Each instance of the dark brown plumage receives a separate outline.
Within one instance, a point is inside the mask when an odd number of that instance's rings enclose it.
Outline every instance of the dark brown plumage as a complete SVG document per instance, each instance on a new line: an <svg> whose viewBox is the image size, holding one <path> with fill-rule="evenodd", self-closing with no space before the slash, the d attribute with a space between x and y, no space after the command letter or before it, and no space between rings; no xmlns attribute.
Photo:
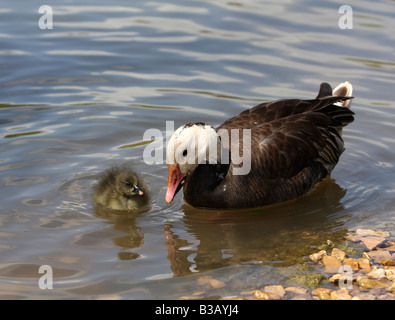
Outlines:
<svg viewBox="0 0 395 320"><path fill-rule="evenodd" d="M216 131L236 129L240 130L240 137L243 129L251 129L251 171L246 175L236 175L232 174L235 165L231 160L230 164L199 164L186 178L184 185L184 197L186 202L195 207L208 208L247 208L267 205L300 197L313 188L315 184L331 173L344 149L344 143L341 136L342 128L354 120L353 113L350 109L338 104L352 98L344 96L348 90L341 88L336 92L343 96L332 96L332 89L329 84L323 83L316 99L310 100L290 99L264 103L242 112L238 115L225 121ZM241 139L232 140L230 145L241 143Z"/></svg>

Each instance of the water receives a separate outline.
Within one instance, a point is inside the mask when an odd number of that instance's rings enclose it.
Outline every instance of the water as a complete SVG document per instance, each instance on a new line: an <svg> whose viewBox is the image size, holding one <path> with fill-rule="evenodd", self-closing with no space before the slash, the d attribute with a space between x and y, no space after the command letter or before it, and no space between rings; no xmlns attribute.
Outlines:
<svg viewBox="0 0 395 320"><path fill-rule="evenodd" d="M42 30L38 26L40 1L12 1L0 9L0 182L1 186L0 233L0 297L26 299L36 298L63 299L113 298L128 299L174 299L193 294L200 297L224 297L269 284L285 284L291 272L308 260L307 255L328 239L339 240L350 231L366 227L394 232L395 183L394 178L395 151L394 60L394 1L349 1L353 11L353 29L340 29L338 24L340 1L215 1L87 1L83 3L67 0L45 3L53 7L53 29ZM175 128L189 121L204 121L216 126L228 118L261 102L282 98L313 98L321 81L327 81L334 86L346 80L354 85L356 121L344 130L346 149L332 175L307 197L273 207L235 212L201 211L186 205L179 194L170 206L164 200L167 183L167 168L165 164L149 165L143 161L143 153L149 142L142 138L147 129L157 129L166 137L166 121L174 121ZM98 175L111 165L129 163L146 179L154 196L151 211L136 215L111 216L95 211L91 197ZM39 289L39 268L44 264L53 268L53 290ZM201 283L202 276L210 276L227 284L220 289Z"/></svg>

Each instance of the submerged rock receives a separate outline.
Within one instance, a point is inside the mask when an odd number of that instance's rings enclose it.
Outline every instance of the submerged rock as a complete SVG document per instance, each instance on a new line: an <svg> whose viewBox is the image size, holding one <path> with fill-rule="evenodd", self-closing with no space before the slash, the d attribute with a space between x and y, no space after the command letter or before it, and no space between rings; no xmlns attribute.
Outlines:
<svg viewBox="0 0 395 320"><path fill-rule="evenodd" d="M289 292L301 295L307 293L307 289L299 287L288 287L284 289L286 290L284 291Z"/></svg>
<svg viewBox="0 0 395 320"><path fill-rule="evenodd" d="M395 294L395 281L394 281L385 289L388 291L393 291L393 294Z"/></svg>
<svg viewBox="0 0 395 320"><path fill-rule="evenodd" d="M367 274L369 276L375 279L381 279L385 277L386 277L385 270L382 268L380 268L374 267L372 271Z"/></svg>
<svg viewBox="0 0 395 320"><path fill-rule="evenodd" d="M384 244L387 240L387 239L383 237L373 236L365 236L367 237L362 237L361 240L368 250L370 251Z"/></svg>
<svg viewBox="0 0 395 320"><path fill-rule="evenodd" d="M296 281L297 282L301 285L309 287L317 287L325 277L321 273L315 272L308 274L301 274L291 275L290 278L292 281Z"/></svg>
<svg viewBox="0 0 395 320"><path fill-rule="evenodd" d="M330 295L331 299L334 300L351 300L352 298L352 296L351 296L346 288L343 288L336 291L332 291Z"/></svg>
<svg viewBox="0 0 395 320"><path fill-rule="evenodd" d="M378 280L372 279L366 276L363 276L357 280L357 284L359 285L361 289L365 290L368 289L379 288L383 288L387 286L387 281L383 280Z"/></svg>
<svg viewBox="0 0 395 320"><path fill-rule="evenodd" d="M286 293L282 285L272 285L268 286L265 286L263 291L269 295L271 299L281 299Z"/></svg>
<svg viewBox="0 0 395 320"><path fill-rule="evenodd" d="M387 266L383 269L385 270L385 274L387 278L387 279L391 280L395 280L395 265L394 267L390 266Z"/></svg>
<svg viewBox="0 0 395 320"><path fill-rule="evenodd" d="M347 254L343 251L337 248L333 248L331 255L331 256L336 258L340 260L341 261L343 261L345 259L346 255Z"/></svg>

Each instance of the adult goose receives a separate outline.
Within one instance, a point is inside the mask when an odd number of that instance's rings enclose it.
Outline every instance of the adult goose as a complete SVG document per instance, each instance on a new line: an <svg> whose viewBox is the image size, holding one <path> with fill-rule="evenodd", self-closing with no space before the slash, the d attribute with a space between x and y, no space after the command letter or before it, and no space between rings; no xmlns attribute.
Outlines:
<svg viewBox="0 0 395 320"><path fill-rule="evenodd" d="M260 104L229 119L215 129L208 124L200 123L189 123L182 126L175 131L170 140L166 151L169 174L167 191L165 199L168 204L183 186L185 202L197 208L225 209L248 208L268 205L300 197L306 194L321 180L331 173L345 148L342 136L342 128L354 120L354 114L348 107L353 89L349 82L344 82L333 90L329 84L321 83L317 98L310 100L286 99Z"/></svg>

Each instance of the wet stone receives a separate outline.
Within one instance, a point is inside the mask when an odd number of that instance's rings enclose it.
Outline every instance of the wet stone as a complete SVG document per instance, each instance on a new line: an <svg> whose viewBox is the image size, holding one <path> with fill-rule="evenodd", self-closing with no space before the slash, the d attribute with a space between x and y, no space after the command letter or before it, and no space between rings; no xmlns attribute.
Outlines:
<svg viewBox="0 0 395 320"><path fill-rule="evenodd" d="M386 277L385 270L382 268L380 268L374 267L372 271L367 274L369 276L375 279L381 279L385 277Z"/></svg>
<svg viewBox="0 0 395 320"><path fill-rule="evenodd" d="M370 251L382 245L386 242L387 239L383 237L375 236L368 236L360 238L362 242L366 247L369 251Z"/></svg>
<svg viewBox="0 0 395 320"><path fill-rule="evenodd" d="M253 295L256 299L263 300L270 300L270 296L266 293L259 290L255 290L253 294Z"/></svg>
<svg viewBox="0 0 395 320"><path fill-rule="evenodd" d="M392 259L392 255L388 252L390 251L382 250L376 251L372 251L366 254L375 261L379 262L380 259Z"/></svg>
<svg viewBox="0 0 395 320"><path fill-rule="evenodd" d="M375 300L376 298L373 294L369 293L361 293L357 296L361 299L359 300Z"/></svg>
<svg viewBox="0 0 395 320"><path fill-rule="evenodd" d="M357 260L352 258L348 258L343 260L343 265L347 265L351 267L352 271L358 271L359 269L359 265Z"/></svg>
<svg viewBox="0 0 395 320"><path fill-rule="evenodd" d="M352 298L352 297L349 293L347 289L343 288L336 291L332 291L330 297L331 295L331 299L336 300L351 300Z"/></svg>
<svg viewBox="0 0 395 320"><path fill-rule="evenodd" d="M364 236L374 236L389 237L390 235L390 233L385 231L375 231L371 229L357 229L356 232L357 235Z"/></svg>
<svg viewBox="0 0 395 320"><path fill-rule="evenodd" d="M393 282L385 289L388 291L393 291L394 294L395 292L395 281L391 281Z"/></svg>
<svg viewBox="0 0 395 320"><path fill-rule="evenodd" d="M376 288L383 288L387 286L387 281L381 280L372 279L366 276L363 276L357 280L357 284L359 285L361 289L366 290Z"/></svg>
<svg viewBox="0 0 395 320"><path fill-rule="evenodd" d="M334 290L327 288L317 288L312 291L312 295L317 297L320 300L331 300L331 292Z"/></svg>
<svg viewBox="0 0 395 320"><path fill-rule="evenodd" d="M358 264L361 269L369 270L370 268L370 263L369 259L365 258L360 258L358 259L357 260Z"/></svg>
<svg viewBox="0 0 395 320"><path fill-rule="evenodd" d="M394 267L392 266L387 266L384 268L386 277L390 280L395 280L395 265Z"/></svg>
<svg viewBox="0 0 395 320"><path fill-rule="evenodd" d="M226 284L223 282L219 280L214 279L210 279L209 282L212 288L216 289L224 287Z"/></svg>
<svg viewBox="0 0 395 320"><path fill-rule="evenodd" d="M209 281L213 278L210 276L204 275L206 276L202 276L197 279L197 282L201 285L203 285L209 283Z"/></svg>
<svg viewBox="0 0 395 320"><path fill-rule="evenodd" d="M325 250L321 250L318 252L314 253L310 255L310 259L313 261L317 261L322 260L323 257L327 255L327 252Z"/></svg>
<svg viewBox="0 0 395 320"><path fill-rule="evenodd" d="M385 266L395 266L395 262L394 260L386 259L381 259L377 260L380 261L378 262Z"/></svg>
<svg viewBox="0 0 395 320"><path fill-rule="evenodd" d="M335 274L329 278L329 281L333 283L337 283L342 280L344 281L348 279L348 277L344 274ZM352 280L352 279L353 278L349 279Z"/></svg>
<svg viewBox="0 0 395 320"><path fill-rule="evenodd" d="M323 257L323 261L325 268L325 272L330 273L338 273L339 271L339 269L342 265L341 261L335 257L329 256L325 256Z"/></svg>
<svg viewBox="0 0 395 320"><path fill-rule="evenodd" d="M353 242L359 242L361 240L361 236L359 236L350 234L348 235L344 238Z"/></svg>
<svg viewBox="0 0 395 320"><path fill-rule="evenodd" d="M305 293L306 294L301 294L297 295L290 300L311 300L312 298L309 294Z"/></svg>
<svg viewBox="0 0 395 320"><path fill-rule="evenodd" d="M284 289L286 290L284 291L289 292L302 295L303 294L307 293L307 289L306 289L299 287L288 287Z"/></svg>
<svg viewBox="0 0 395 320"><path fill-rule="evenodd" d="M382 295L377 296L377 300L395 300L395 294L387 293Z"/></svg>
<svg viewBox="0 0 395 320"><path fill-rule="evenodd" d="M312 293L314 295L318 295L322 293L325 293L330 295L330 293L334 290L327 288L317 288L313 290Z"/></svg>
<svg viewBox="0 0 395 320"><path fill-rule="evenodd" d="M336 258L340 260L341 261L343 261L345 259L346 255L347 254L343 251L337 248L333 248L331 255L331 256Z"/></svg>
<svg viewBox="0 0 395 320"><path fill-rule="evenodd" d="M265 286L263 291L269 295L271 299L281 299L286 293L282 285L272 285L268 286Z"/></svg>

